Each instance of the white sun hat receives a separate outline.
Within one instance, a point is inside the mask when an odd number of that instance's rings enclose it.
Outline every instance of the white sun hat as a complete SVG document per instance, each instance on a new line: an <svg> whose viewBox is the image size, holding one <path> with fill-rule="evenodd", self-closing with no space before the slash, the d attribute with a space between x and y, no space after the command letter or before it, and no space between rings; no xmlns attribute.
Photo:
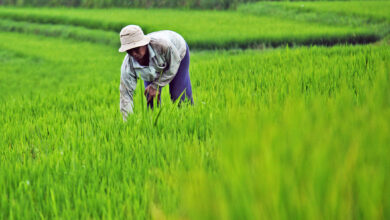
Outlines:
<svg viewBox="0 0 390 220"><path fill-rule="evenodd" d="M147 36L145 36L141 28L137 25L128 25L121 30L120 35L121 47L119 48L119 52L125 52L130 49L146 45L150 42L150 38Z"/></svg>

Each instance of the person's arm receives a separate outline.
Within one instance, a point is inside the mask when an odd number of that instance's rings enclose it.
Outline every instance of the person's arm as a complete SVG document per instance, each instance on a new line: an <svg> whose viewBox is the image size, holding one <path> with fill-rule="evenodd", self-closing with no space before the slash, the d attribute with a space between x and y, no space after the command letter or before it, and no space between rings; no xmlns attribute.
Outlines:
<svg viewBox="0 0 390 220"><path fill-rule="evenodd" d="M137 79L136 75L130 67L128 63L129 61L128 56L127 54L122 64L121 71L120 90L120 110L122 114L123 120L124 121L128 120L127 119L128 115L133 113L133 95L136 88L137 83Z"/></svg>
<svg viewBox="0 0 390 220"><path fill-rule="evenodd" d="M164 71L163 70L163 74L159 73L157 79L153 81L152 85L156 90L158 86L162 87L170 83L176 75L180 65L181 59L180 60L180 55L177 49L172 45L170 45L167 50L166 54L165 55L166 61L168 65L168 69Z"/></svg>

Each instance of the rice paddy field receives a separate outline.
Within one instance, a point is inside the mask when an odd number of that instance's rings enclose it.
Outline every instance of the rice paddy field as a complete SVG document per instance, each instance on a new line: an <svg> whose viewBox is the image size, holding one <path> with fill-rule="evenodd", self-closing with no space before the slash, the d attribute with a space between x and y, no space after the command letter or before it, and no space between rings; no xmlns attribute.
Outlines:
<svg viewBox="0 0 390 220"><path fill-rule="evenodd" d="M232 11L196 11L165 9L86 9L20 8L8 8L0 7L0 16L4 21L0 23L0 30L16 30L20 32L41 33L47 35L60 35L61 32L54 30L55 26L46 24L55 24L71 26L62 28L70 36L77 39L86 37L77 37L83 34L74 28L83 28L90 32L97 30L107 30L110 36L103 35L99 32L89 34L94 41L102 39L118 46L117 34L123 27L130 23L140 24L147 32L168 29L181 33L193 48L204 49L228 49L233 47L240 48L272 46L278 46L286 44L316 44L331 45L339 43L366 43L378 40L380 36L377 31L365 27L339 26L318 23L312 24L308 22L285 19L268 15L260 16Z"/></svg>
<svg viewBox="0 0 390 220"><path fill-rule="evenodd" d="M361 9L360 2L350 2L343 13L347 20L331 22L322 20L330 13L319 11L316 19L295 11L293 17L289 8L301 3L284 3L292 6L274 7L266 3L250 12L245 4L236 11L207 11L164 9L104 9L26 8L0 7L0 219L390 219L390 54L388 33L379 27L389 28L388 20L356 19L361 25L350 22ZM161 106L153 110L146 109L143 82L139 80L134 99L134 112L124 124L119 109L120 68L124 55L117 52L119 44L118 28L132 22L145 27L146 32L169 28L180 33L188 40L191 51L190 72L195 105L178 107L170 101L168 88L163 88ZM311 2L312 9L344 7L344 2ZM384 10L386 2L371 1L364 4ZM265 8L279 11L274 16L257 14Z"/></svg>

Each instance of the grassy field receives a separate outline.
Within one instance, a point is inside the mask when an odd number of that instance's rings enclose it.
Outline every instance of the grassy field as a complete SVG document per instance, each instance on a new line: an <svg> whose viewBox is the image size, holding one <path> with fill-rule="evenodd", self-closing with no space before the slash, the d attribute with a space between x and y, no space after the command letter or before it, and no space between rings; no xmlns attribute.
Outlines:
<svg viewBox="0 0 390 220"><path fill-rule="evenodd" d="M370 4L361 2L277 3L264 3L242 6L236 11L208 11L98 9L0 8L0 156L0 219L89 219L93 218L138 219L390 219L390 159L390 60L387 3L374 1ZM119 110L119 90L120 68L124 54L118 53L118 29L130 23L140 24L148 32L161 29L175 29L189 41L191 50L190 72L195 105L178 108L170 101L168 88L163 89L161 108L149 111L143 96L143 82L139 80L134 99L134 113L124 124ZM376 44L298 47L299 44L365 43L381 38L385 40ZM205 48L234 48L261 47L263 50L193 50ZM289 44L296 47L263 48L263 46L279 46Z"/></svg>
<svg viewBox="0 0 390 220"><path fill-rule="evenodd" d="M339 26L362 27L368 28L383 37L390 33L390 1L332 1L310 2L304 1L306 2L261 2L241 5L237 10L247 14L252 14L260 16L264 16L267 15L297 21L333 25Z"/></svg>
<svg viewBox="0 0 390 220"><path fill-rule="evenodd" d="M122 27L131 23L138 24L147 32L168 29L181 33L192 47L201 49L226 48L243 48L263 46L278 46L287 44L294 45L308 45L312 44L333 45L339 43L364 43L376 41L381 37L377 32L367 27L335 26L331 24L313 24L303 21L296 21L267 16L258 16L232 11L187 11L168 9L150 9L146 10L138 9L92 9L14 8L0 7L0 18L12 20L12 22L4 21L0 23L0 29L4 31L12 30L22 32L36 33L50 35L56 34L61 36L61 32L56 31L44 24L52 24L65 25L70 28L61 27L65 33L76 32L71 37L78 39L78 32L73 30L76 26L92 29L104 30L110 32L110 36L102 35L100 41L108 42L112 39L111 35L119 32ZM92 40L97 39L97 34L93 35ZM20 24L16 21L28 22Z"/></svg>
<svg viewBox="0 0 390 220"><path fill-rule="evenodd" d="M209 219L222 218L239 219L243 218L364 219L386 219L390 217L389 165L390 97L389 74L390 54L387 46L356 46L318 47L256 51L221 51L192 53L191 73L195 102L193 107L184 106L178 110L170 101L168 91L163 89L163 106L155 111L146 111L142 93L142 84L138 85L135 101L135 114L130 117L128 123L122 123L119 111L119 68L123 54L118 54L115 47L23 34L1 32L0 37L0 89L1 93L0 118L0 219L67 218L170 218Z"/></svg>
<svg viewBox="0 0 390 220"><path fill-rule="evenodd" d="M323 1L321 2L291 2L287 7L294 7L301 8L301 10L315 11L320 12L327 12L336 13L341 15L345 15L362 16L370 18L370 19L379 21L384 20L390 22L390 13L389 15L390 7L390 1L351 1L347 2L345 1L333 2L329 2Z"/></svg>
<svg viewBox="0 0 390 220"><path fill-rule="evenodd" d="M297 1L293 2L264 2L252 3L244 4L240 6L241 9L246 8L251 8L261 10L261 8L266 8L270 6L276 6L284 8L292 8L297 9L303 12L306 11L314 11L322 13L336 13L340 15L344 15L361 16L370 18L378 21L382 20L386 20L390 22L390 17L389 13L390 9L390 1L319 1L315 2L305 1Z"/></svg>

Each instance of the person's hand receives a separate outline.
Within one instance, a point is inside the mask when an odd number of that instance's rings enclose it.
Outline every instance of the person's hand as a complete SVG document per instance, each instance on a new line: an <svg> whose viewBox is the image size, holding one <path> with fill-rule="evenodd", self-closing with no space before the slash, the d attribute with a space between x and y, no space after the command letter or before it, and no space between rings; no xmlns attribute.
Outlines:
<svg viewBox="0 0 390 220"><path fill-rule="evenodd" d="M147 98L147 102L149 103L149 102L153 101L154 97L156 97L158 95L158 91L152 87L151 83L150 85L147 86L145 90L144 94Z"/></svg>

